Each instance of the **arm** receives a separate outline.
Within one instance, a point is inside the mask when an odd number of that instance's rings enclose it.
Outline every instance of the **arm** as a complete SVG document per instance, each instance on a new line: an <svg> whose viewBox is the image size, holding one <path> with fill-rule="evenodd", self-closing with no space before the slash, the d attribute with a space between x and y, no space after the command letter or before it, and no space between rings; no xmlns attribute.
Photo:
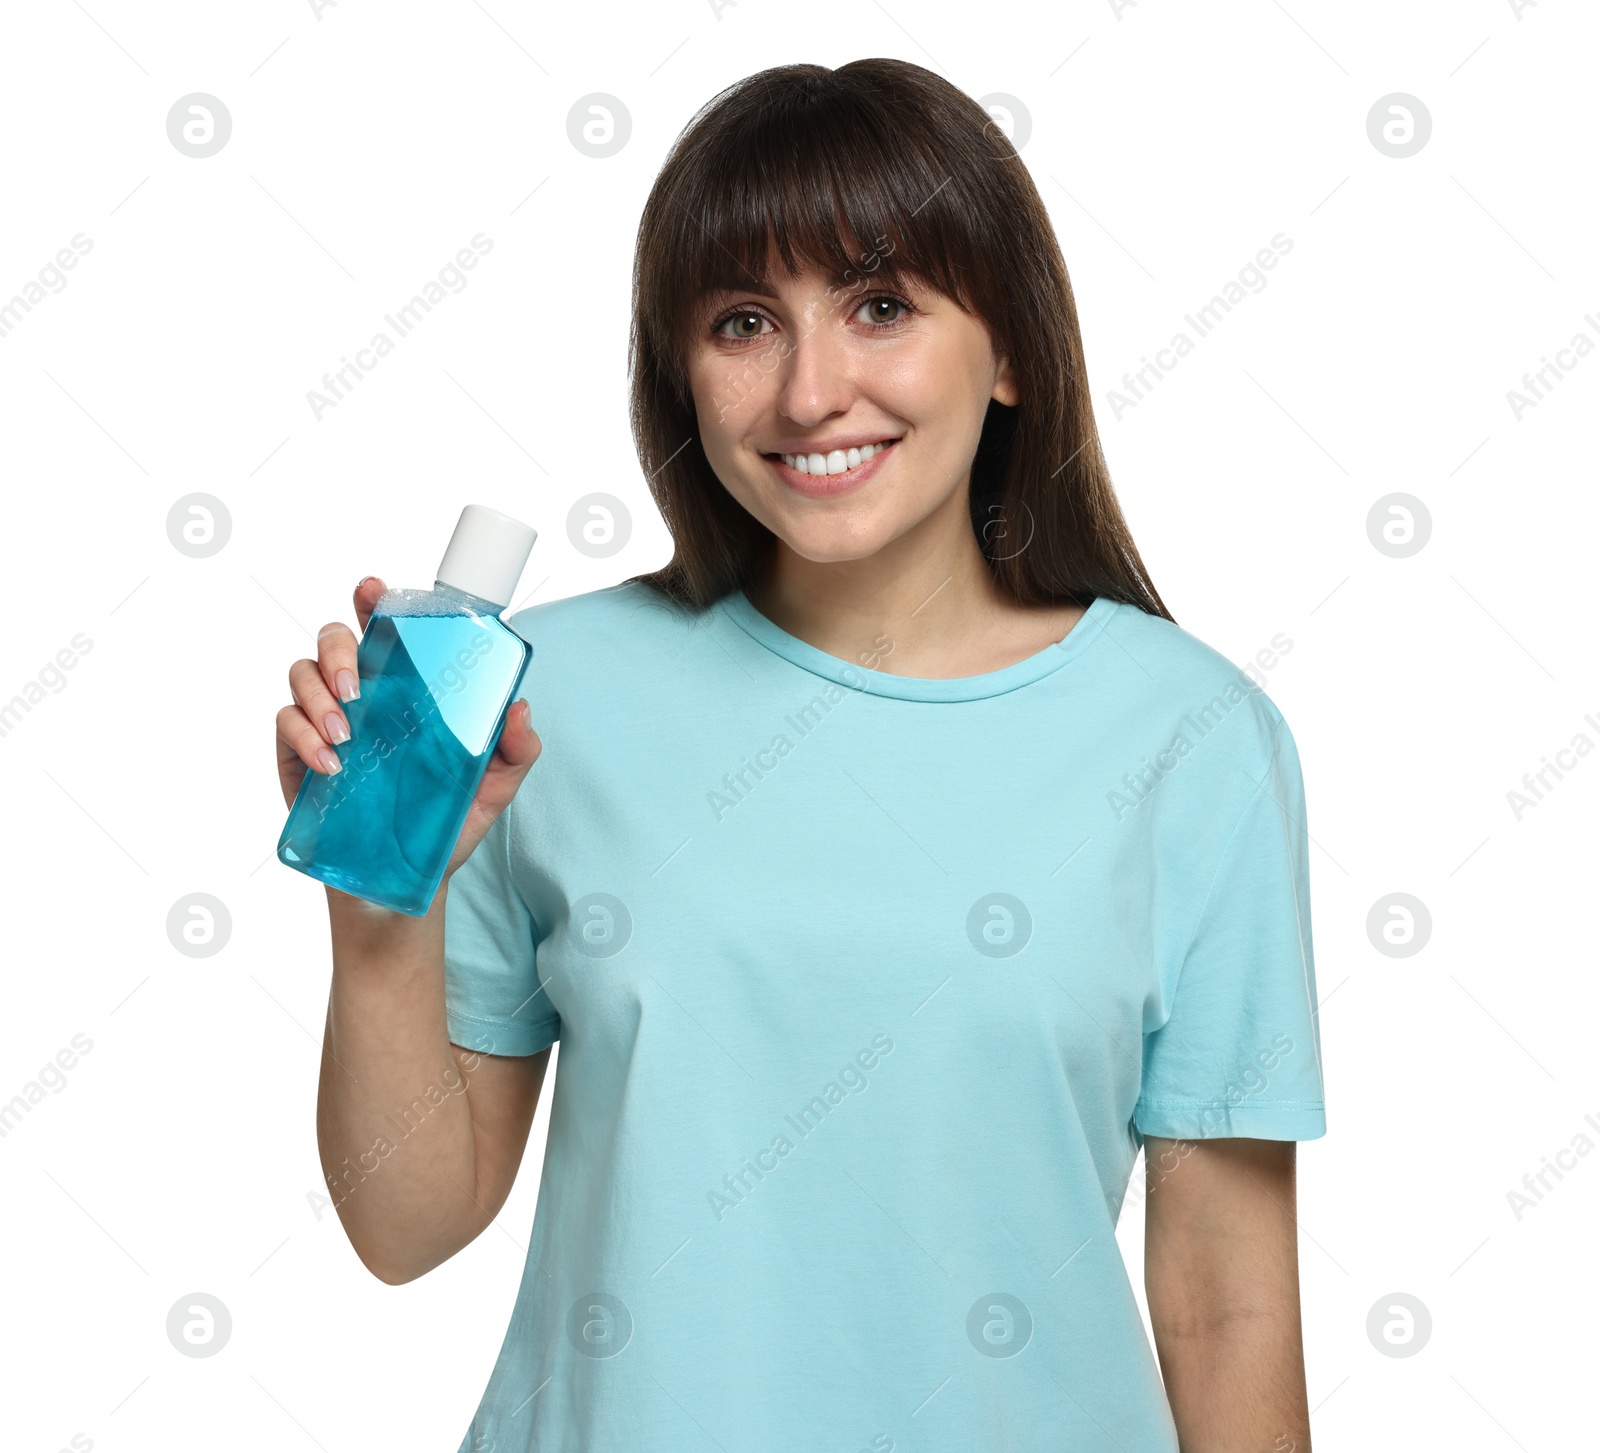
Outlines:
<svg viewBox="0 0 1600 1453"><path fill-rule="evenodd" d="M450 1044L445 1009L445 918L451 879L509 803L542 749L524 704L510 712L429 911L422 918L395 912L327 887L333 967L316 1114L319 1153L330 1196L359 1259L380 1279L394 1285L420 1277L480 1235L505 1202L524 1152L548 1059L548 1050L529 1057L487 1056ZM350 736L342 704L358 690L358 642L347 626L333 621L318 633L318 658L295 661L288 676L294 701L277 715L277 759L285 804L292 803L306 771L338 768L332 744ZM355 589L354 604L363 631L385 587L380 578L367 576Z"/></svg>
<svg viewBox="0 0 1600 1453"><path fill-rule="evenodd" d="M422 1276L475 1239L501 1209L512 1187L527 1141L550 1051L523 1057L485 1055L450 1044L444 1016L444 923L448 894L447 878L425 918L383 911L331 888L327 890L333 938L333 970L317 1105L317 1137L324 1175L345 1231L362 1262L382 1281L396 1285Z"/></svg>
<svg viewBox="0 0 1600 1453"><path fill-rule="evenodd" d="M1295 1143L1241 1138L1187 1141L1150 1137L1145 1142L1147 1175L1145 1283L1158 1356L1183 1453L1309 1453L1310 1443L1300 1318L1295 1210Z"/></svg>

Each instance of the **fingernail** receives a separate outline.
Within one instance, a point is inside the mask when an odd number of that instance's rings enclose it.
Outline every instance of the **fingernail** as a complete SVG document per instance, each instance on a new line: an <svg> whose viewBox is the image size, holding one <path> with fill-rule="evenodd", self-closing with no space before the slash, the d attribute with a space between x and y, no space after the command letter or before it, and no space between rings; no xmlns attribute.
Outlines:
<svg viewBox="0 0 1600 1453"><path fill-rule="evenodd" d="M318 762L327 774L335 774L343 769L336 753L329 747L324 746L319 749L317 753Z"/></svg>
<svg viewBox="0 0 1600 1453"><path fill-rule="evenodd" d="M369 575L362 577L356 588L358 590L368 581L376 577Z"/></svg>
<svg viewBox="0 0 1600 1453"><path fill-rule="evenodd" d="M347 702L359 697L359 685L356 675L347 668L341 668L336 674L335 680L339 697L342 702Z"/></svg>
<svg viewBox="0 0 1600 1453"><path fill-rule="evenodd" d="M531 729L531 706L527 698L518 698L518 703L523 709L523 713L522 720L524 729Z"/></svg>
<svg viewBox="0 0 1600 1453"><path fill-rule="evenodd" d="M326 734L333 743L338 744L349 740L350 733L342 716L338 713L330 712L325 716L325 726Z"/></svg>

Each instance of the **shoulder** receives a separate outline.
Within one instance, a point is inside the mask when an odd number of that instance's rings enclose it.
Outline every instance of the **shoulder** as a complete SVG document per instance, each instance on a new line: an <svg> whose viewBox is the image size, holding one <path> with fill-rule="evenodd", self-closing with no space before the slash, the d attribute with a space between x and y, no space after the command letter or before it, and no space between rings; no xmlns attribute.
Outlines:
<svg viewBox="0 0 1600 1453"><path fill-rule="evenodd" d="M585 699L610 702L629 700L630 695L670 686L705 647L702 643L707 612L694 610L637 581L624 582L525 607L505 617L506 624L533 647L532 678L552 690L570 687Z"/></svg>
<svg viewBox="0 0 1600 1453"><path fill-rule="evenodd" d="M1213 646L1171 621L1120 602L1105 624L1100 654L1102 669L1116 673L1131 711L1143 718L1175 723L1192 737L1216 734L1230 743L1230 754L1239 760L1265 763L1285 749L1295 750L1286 718L1265 689L1265 659L1275 661L1286 649L1263 650L1242 667Z"/></svg>
<svg viewBox="0 0 1600 1453"><path fill-rule="evenodd" d="M650 640L682 635L692 630L703 614L672 600L637 580L624 582L525 607L506 617L506 623L536 646L544 644L554 648L574 641L592 649L619 646L635 647Z"/></svg>

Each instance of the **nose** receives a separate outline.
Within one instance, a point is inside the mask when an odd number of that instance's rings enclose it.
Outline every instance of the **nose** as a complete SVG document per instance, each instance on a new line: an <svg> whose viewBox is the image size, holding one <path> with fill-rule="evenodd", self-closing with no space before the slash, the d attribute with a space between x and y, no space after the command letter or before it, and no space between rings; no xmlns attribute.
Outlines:
<svg viewBox="0 0 1600 1453"><path fill-rule="evenodd" d="M830 418L847 413L857 396L847 347L826 318L813 328L798 330L780 367L777 404L781 412L802 428L814 428Z"/></svg>

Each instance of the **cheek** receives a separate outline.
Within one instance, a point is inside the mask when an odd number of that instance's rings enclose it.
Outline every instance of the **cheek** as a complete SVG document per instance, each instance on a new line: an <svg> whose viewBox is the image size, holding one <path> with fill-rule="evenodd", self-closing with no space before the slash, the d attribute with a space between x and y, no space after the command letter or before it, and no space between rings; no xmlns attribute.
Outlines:
<svg viewBox="0 0 1600 1453"><path fill-rule="evenodd" d="M987 412L991 382L987 356L980 360L982 367L974 367L975 361L965 350L953 350L942 355L937 369L931 370L925 386L928 404L935 412L922 420L923 449L930 462L937 462L946 482L956 482L965 477L972 467Z"/></svg>
<svg viewBox="0 0 1600 1453"><path fill-rule="evenodd" d="M699 441L712 472L736 502L771 529L777 523L763 511L762 490L755 477L763 467L749 459L742 446L762 418L770 415L770 405L761 401L754 371L747 380L741 365L719 357L700 365L691 364L689 380Z"/></svg>
<svg viewBox="0 0 1600 1453"><path fill-rule="evenodd" d="M708 409L697 404L696 416L699 441L707 459L715 473L722 477L726 475L726 464L731 455L732 445L725 419L721 419L715 406Z"/></svg>
<svg viewBox="0 0 1600 1453"><path fill-rule="evenodd" d="M946 339L945 346L898 350L862 378L876 402L895 416L913 425L926 440L947 439L953 444L976 437L987 407L989 383L981 361L970 356L967 349L949 347Z"/></svg>
<svg viewBox="0 0 1600 1453"><path fill-rule="evenodd" d="M751 343L741 354L705 354L690 366L690 382L699 413L713 419L727 416L747 400L774 392L774 380L782 363L782 353L778 346Z"/></svg>
<svg viewBox="0 0 1600 1453"><path fill-rule="evenodd" d="M717 449L730 447L766 409L776 387L771 371L771 362L752 349L750 354L734 358L713 356L696 361L691 367L690 382L703 444L713 458Z"/></svg>

